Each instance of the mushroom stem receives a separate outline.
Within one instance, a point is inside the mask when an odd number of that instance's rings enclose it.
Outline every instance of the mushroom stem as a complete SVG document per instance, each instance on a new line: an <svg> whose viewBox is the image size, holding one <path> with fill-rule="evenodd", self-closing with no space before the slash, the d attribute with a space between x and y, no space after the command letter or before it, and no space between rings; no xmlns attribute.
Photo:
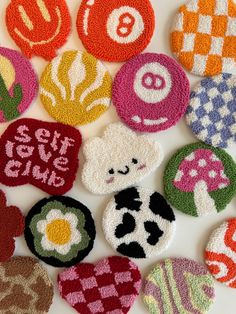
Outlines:
<svg viewBox="0 0 236 314"><path fill-rule="evenodd" d="M206 182L202 180L196 183L194 190L194 200L196 207L198 216L205 216L214 212L215 213L217 212L215 204L215 202L211 197L208 192L208 188Z"/></svg>

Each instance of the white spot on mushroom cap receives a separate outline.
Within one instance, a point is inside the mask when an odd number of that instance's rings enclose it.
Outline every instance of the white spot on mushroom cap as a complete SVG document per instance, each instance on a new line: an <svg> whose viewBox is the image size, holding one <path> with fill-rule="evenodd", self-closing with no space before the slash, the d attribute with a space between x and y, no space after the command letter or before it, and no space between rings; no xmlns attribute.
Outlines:
<svg viewBox="0 0 236 314"><path fill-rule="evenodd" d="M212 154L210 158L212 161L220 161L220 159L214 154Z"/></svg>
<svg viewBox="0 0 236 314"><path fill-rule="evenodd" d="M219 185L219 189L222 189L227 187L227 184L223 183L222 183L220 184Z"/></svg>
<svg viewBox="0 0 236 314"><path fill-rule="evenodd" d="M193 161L195 159L195 155L193 151L192 153L185 158L185 160L189 161Z"/></svg>
<svg viewBox="0 0 236 314"><path fill-rule="evenodd" d="M225 173L224 174L224 170L221 170L220 174L223 179L227 179L227 177Z"/></svg>
<svg viewBox="0 0 236 314"><path fill-rule="evenodd" d="M210 170L208 174L210 178L215 178L217 176L217 172L213 170L211 170L211 172Z"/></svg>
<svg viewBox="0 0 236 314"><path fill-rule="evenodd" d="M198 162L199 167L205 167L207 164L206 160L204 159L200 159Z"/></svg>
<svg viewBox="0 0 236 314"><path fill-rule="evenodd" d="M180 182L184 174L183 171L179 170L178 170L176 174L175 180L173 181L177 182Z"/></svg>
<svg viewBox="0 0 236 314"><path fill-rule="evenodd" d="M198 174L197 170L193 169L189 172L189 175L192 177L196 177Z"/></svg>

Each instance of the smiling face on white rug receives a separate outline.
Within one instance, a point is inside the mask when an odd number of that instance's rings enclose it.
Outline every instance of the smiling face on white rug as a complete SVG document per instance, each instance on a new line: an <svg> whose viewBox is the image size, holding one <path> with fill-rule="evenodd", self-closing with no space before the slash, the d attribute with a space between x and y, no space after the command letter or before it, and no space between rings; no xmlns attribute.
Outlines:
<svg viewBox="0 0 236 314"><path fill-rule="evenodd" d="M115 123L108 125L105 131L103 137L99 138L98 137L90 139L85 143L83 150L86 161L82 173L82 181L89 191L96 194L105 194L121 190L142 180L159 166L163 158L163 154L159 145L155 142L151 140L149 136L143 135L139 136L121 123Z"/></svg>

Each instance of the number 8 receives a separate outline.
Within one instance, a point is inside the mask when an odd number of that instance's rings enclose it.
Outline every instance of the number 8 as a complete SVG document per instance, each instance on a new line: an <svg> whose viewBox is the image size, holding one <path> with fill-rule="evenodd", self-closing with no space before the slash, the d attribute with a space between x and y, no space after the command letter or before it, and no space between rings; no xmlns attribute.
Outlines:
<svg viewBox="0 0 236 314"><path fill-rule="evenodd" d="M119 19L119 23L117 28L117 32L118 36L122 37L126 37L130 35L133 29L133 27L135 23L135 18L131 14L127 12L122 14Z"/></svg>

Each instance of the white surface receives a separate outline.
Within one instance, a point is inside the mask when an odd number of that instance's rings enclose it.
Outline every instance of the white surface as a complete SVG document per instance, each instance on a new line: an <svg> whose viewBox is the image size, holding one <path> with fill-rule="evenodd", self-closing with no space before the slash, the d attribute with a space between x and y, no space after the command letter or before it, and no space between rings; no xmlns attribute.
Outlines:
<svg viewBox="0 0 236 314"><path fill-rule="evenodd" d="M234 199L225 211L218 215L205 218L191 218L175 210L177 221L177 232L173 242L168 251L161 255L150 259L137 261L142 273L142 276L146 276L156 262L166 257L185 257L192 258L203 263L202 253L206 243L207 238L214 227L226 218L236 216L236 199ZM82 186L79 173L73 188L67 195L75 198L84 203L91 209L96 223L97 235L94 248L90 254L85 260L87 262L94 262L103 257L110 255L115 254L106 242L102 233L101 224L102 212L108 201L110 196L105 197L95 196L91 194ZM163 194L162 177L165 166L170 157L176 150L182 146L195 141L194 136L182 120L173 128L157 134L153 136L161 142L165 153L165 158L161 167L151 176L142 182L141 185L153 188ZM169 44L169 30L175 12L179 6L186 1L181 0L152 0L156 15L156 28L154 36L151 43L146 51L151 52L164 53L171 55ZM7 194L8 202L19 206L25 214L38 201L47 195L38 189L31 186L26 186L11 188L0 186ZM236 289L227 288L216 282L216 301L209 314L235 314L236 302ZM104 127L107 123L119 120L112 105L108 112L101 117L97 122L89 125L80 129L84 139L97 135L101 135ZM56 278L60 269L47 266L44 264L55 284L55 297L49 314L71 314L76 313L68 304L59 297L56 285ZM78 37L75 25L76 17L80 2L67 0L73 20L73 30L68 42L60 51L64 51L68 49L83 49L82 45ZM0 0L0 16L1 20L0 31L1 46L18 49L13 41L8 34L6 29L4 16L6 7L9 2L8 0ZM36 118L48 121L52 120L46 112L41 104L38 98L24 116ZM31 255L26 245L24 238L22 236L17 242L16 255ZM138 314L147 313L139 296L129 314ZM36 57L32 61L39 76L47 63L40 58ZM106 64L113 76L122 64ZM199 81L199 77L189 76L192 85ZM236 145L228 150L235 159L236 153ZM8 124L0 125L0 134L1 134ZM81 153L80 160L82 166L83 160Z"/></svg>

